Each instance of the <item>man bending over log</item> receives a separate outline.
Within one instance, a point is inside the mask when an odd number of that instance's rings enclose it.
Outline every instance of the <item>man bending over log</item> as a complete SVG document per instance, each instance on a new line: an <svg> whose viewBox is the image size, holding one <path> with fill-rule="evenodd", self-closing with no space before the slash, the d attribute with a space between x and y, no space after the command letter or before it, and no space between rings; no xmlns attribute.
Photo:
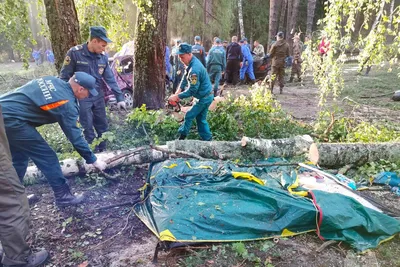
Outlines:
<svg viewBox="0 0 400 267"><path fill-rule="evenodd" d="M64 133L77 151L84 158L88 164L93 164L96 169L104 170L108 164L97 159L82 136L81 130L77 125L79 110L78 100L88 97L90 92L94 96L98 94L95 88L95 78L83 72L77 72L66 82L56 77L48 76L34 80L19 88L7 94L0 96L0 103L2 110L6 132L8 139L12 156L13 165L16 170L21 183L24 177L30 158L42 172L48 181L54 192L56 205L60 207L79 204L84 200L83 195L73 195L64 177L56 154L38 132L35 127L58 122Z"/></svg>

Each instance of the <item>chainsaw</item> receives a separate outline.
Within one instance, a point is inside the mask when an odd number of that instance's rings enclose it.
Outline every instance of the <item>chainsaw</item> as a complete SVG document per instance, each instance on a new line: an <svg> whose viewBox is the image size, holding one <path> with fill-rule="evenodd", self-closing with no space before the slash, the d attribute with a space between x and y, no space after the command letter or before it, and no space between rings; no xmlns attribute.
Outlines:
<svg viewBox="0 0 400 267"><path fill-rule="evenodd" d="M168 113L169 112L180 112L181 110L181 106L179 102L176 102L171 100L167 100L165 107Z"/></svg>

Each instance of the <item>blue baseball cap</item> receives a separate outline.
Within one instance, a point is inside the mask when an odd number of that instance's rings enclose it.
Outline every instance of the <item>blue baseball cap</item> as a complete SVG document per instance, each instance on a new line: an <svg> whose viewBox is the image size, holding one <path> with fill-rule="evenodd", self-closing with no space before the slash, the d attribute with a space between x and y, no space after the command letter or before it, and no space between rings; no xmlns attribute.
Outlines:
<svg viewBox="0 0 400 267"><path fill-rule="evenodd" d="M221 42L221 39L218 38L214 41L218 44L222 43Z"/></svg>
<svg viewBox="0 0 400 267"><path fill-rule="evenodd" d="M192 52L192 46L186 43L182 43L179 45L179 49L177 53L178 54L188 54Z"/></svg>
<svg viewBox="0 0 400 267"><path fill-rule="evenodd" d="M248 39L246 38L241 39L244 41L248 41Z"/></svg>
<svg viewBox="0 0 400 267"><path fill-rule="evenodd" d="M98 94L97 90L95 89L96 79L92 76L84 72L75 72L74 77L74 81L89 91L89 93L93 96L97 96Z"/></svg>
<svg viewBox="0 0 400 267"><path fill-rule="evenodd" d="M194 40L195 38L195 41L200 41L201 39L201 37L199 36L195 36Z"/></svg>
<svg viewBox="0 0 400 267"><path fill-rule="evenodd" d="M94 26L90 27L90 37L92 38L97 37L95 38L99 38L108 43L109 43L113 42L107 37L107 33L105 28L101 26Z"/></svg>

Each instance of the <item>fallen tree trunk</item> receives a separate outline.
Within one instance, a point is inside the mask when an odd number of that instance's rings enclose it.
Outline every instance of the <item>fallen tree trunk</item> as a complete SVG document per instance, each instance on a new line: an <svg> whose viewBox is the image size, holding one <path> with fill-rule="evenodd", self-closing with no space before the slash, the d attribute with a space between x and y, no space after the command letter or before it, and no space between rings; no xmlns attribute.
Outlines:
<svg viewBox="0 0 400 267"><path fill-rule="evenodd" d="M96 154L98 158L108 163L108 168L112 168L121 165L131 165L148 163L166 160L170 156L179 156L194 157L194 154L207 159L218 159L223 160L232 159L232 160L249 158L261 159L269 157L289 157L307 152L307 148L312 144L312 139L308 136L297 136L293 138L266 140L261 140L244 137L242 141L235 141L231 142L225 141L217 141L207 142L196 140L179 140L167 142L166 146L159 146L154 149L150 147L141 147L136 149L125 151L115 151ZM60 162L64 176L66 177L95 171L94 166L83 163L83 160L75 159L67 159ZM25 179L43 179L42 173L38 170L36 166L30 166L26 172Z"/></svg>
<svg viewBox="0 0 400 267"><path fill-rule="evenodd" d="M315 145L318 150L319 158L318 162L320 166L331 167L339 167L351 164L360 166L368 162L375 162L384 159L392 162L396 162L400 161L400 143L373 143L369 144L361 143L321 143Z"/></svg>
<svg viewBox="0 0 400 267"><path fill-rule="evenodd" d="M195 140L179 140L167 142L167 145L154 147L142 147L126 151L118 151L95 154L98 158L107 162L109 169L121 165L134 165L162 161L172 157L193 157L199 159L237 160L248 159L257 160L272 157L291 157L308 153L309 159L313 162L325 167L339 167L351 164L354 165L360 165L381 159L385 159L393 162L400 161L400 143L358 144L359 143L344 144L340 143L336 144L326 143L314 144L310 136L305 135L291 138L266 140L243 137L241 141L215 141L207 142ZM62 171L65 177L96 171L93 166L83 163L83 160L75 159L66 159L61 162ZM32 179L43 178L41 172L34 166L30 166L26 173L25 179Z"/></svg>

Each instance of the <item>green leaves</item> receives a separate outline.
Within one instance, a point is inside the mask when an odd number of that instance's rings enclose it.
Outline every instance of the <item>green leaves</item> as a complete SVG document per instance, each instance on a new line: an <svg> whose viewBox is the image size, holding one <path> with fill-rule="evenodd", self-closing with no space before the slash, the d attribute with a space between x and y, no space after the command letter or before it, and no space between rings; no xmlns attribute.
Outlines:
<svg viewBox="0 0 400 267"><path fill-rule="evenodd" d="M28 12L27 3L23 0L4 0L0 5L0 35L4 34L5 37L11 45L13 49L21 54L21 58L23 59L25 68L29 67L28 60L30 56L30 50L27 46L27 43L33 43L32 35L28 23Z"/></svg>

